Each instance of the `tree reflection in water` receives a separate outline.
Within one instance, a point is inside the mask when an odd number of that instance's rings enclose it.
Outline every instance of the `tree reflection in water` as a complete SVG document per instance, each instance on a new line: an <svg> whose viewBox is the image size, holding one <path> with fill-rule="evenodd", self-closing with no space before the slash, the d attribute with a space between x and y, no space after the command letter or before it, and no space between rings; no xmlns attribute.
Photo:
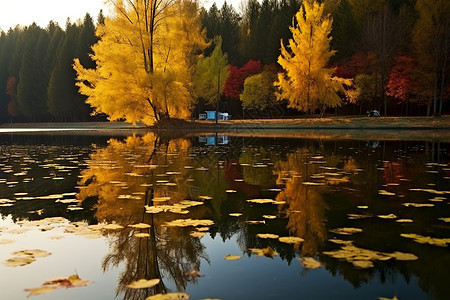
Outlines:
<svg viewBox="0 0 450 300"><path fill-rule="evenodd" d="M173 140L164 144L150 132L142 137L129 137L123 142L111 139L107 148L98 149L91 155L88 168L83 171L79 183L81 187L78 199L82 201L93 197L97 199L95 216L100 223L116 223L122 225L124 229L107 233L111 252L103 259L103 270L125 264L116 294L124 293L124 299L143 299L152 294L168 292L164 279L173 281L178 291L184 291L188 282L196 282L196 277L187 275L190 270L199 270L201 259L206 259L205 248L198 238L190 236L187 228L165 227L165 222L177 219L179 215L172 213L148 214L145 209L145 205L152 204L154 197L167 197L165 201L153 204L175 204L184 199L190 198L190 189L188 173L184 167L189 157L187 149L190 145L184 140ZM153 288L133 290L125 287L134 280L160 278L160 283ZM200 217L205 214L205 209L201 207L191 211L190 217ZM126 226L143 222L152 226L147 229L135 229ZM150 236L140 239L133 234L137 232L146 232ZM175 171L168 170L169 161Z"/></svg>
<svg viewBox="0 0 450 300"><path fill-rule="evenodd" d="M285 182L285 188L276 196L276 201L285 201L287 206L286 211L286 215L288 219L288 223L286 227L291 235L303 238L304 242L296 246L299 251L300 249L303 256L317 254L319 248L326 240L327 229L325 223L325 213L326 205L321 194L322 190L326 187L309 186L311 176L318 172L318 168L319 164L311 164L310 160L311 152L306 148L299 148L295 152L287 154L287 161L277 161L275 172L278 176L277 182L281 184L284 178Z"/></svg>

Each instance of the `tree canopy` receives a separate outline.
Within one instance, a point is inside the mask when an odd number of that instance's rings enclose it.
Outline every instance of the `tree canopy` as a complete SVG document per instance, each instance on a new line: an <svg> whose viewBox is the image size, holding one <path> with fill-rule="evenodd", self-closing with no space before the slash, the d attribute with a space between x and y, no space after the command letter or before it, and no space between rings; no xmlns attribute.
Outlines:
<svg viewBox="0 0 450 300"><path fill-rule="evenodd" d="M328 61L334 53L330 48L330 36L332 20L329 15L324 15L324 5L316 2L305 1L295 17L295 21L296 25L290 27L293 37L289 39L287 48L281 41L281 54L278 59L278 62L285 71L278 74L278 80L274 83L279 89L277 96L278 101L286 99L289 101L289 106L300 111L310 112L319 109L323 111L325 107L333 107L340 106L342 101L337 92L345 93L342 83L350 84L350 81L338 78L333 76L334 68L327 68Z"/></svg>

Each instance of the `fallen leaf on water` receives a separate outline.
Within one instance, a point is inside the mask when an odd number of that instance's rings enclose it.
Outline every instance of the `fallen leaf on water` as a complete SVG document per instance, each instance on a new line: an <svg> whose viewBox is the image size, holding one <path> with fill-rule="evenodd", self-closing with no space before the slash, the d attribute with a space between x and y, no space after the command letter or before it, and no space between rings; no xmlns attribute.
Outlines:
<svg viewBox="0 0 450 300"><path fill-rule="evenodd" d="M134 236L140 238L145 238L150 236L150 234L148 233L135 233Z"/></svg>
<svg viewBox="0 0 450 300"><path fill-rule="evenodd" d="M265 248L260 249L256 248L251 248L248 250L252 252L252 253L257 255L257 257L264 256L271 258L275 257L273 256L278 256L278 254L277 252L273 250L273 249L270 245Z"/></svg>
<svg viewBox="0 0 450 300"><path fill-rule="evenodd" d="M13 257L9 259L4 262L4 265L8 267L14 267L25 266L37 260L34 257L30 256L22 256L20 257Z"/></svg>
<svg viewBox="0 0 450 300"><path fill-rule="evenodd" d="M395 295L393 298L379 297L376 298L379 300L399 300Z"/></svg>
<svg viewBox="0 0 450 300"><path fill-rule="evenodd" d="M446 222L450 222L450 217L444 217L440 218L437 218L440 220Z"/></svg>
<svg viewBox="0 0 450 300"><path fill-rule="evenodd" d="M128 225L128 227L139 229L146 229L151 227L151 225L143 223L140 223L136 224Z"/></svg>
<svg viewBox="0 0 450 300"><path fill-rule="evenodd" d="M418 258L417 256L413 254L407 253L397 252L397 251L388 255L398 260L404 260L402 261L409 260L417 260Z"/></svg>
<svg viewBox="0 0 450 300"><path fill-rule="evenodd" d="M238 260L242 257L238 255L231 255L229 254L224 257L226 261L227 260Z"/></svg>
<svg viewBox="0 0 450 300"><path fill-rule="evenodd" d="M40 286L42 287L27 289L24 290L27 292L28 292L28 297L33 296L35 296L45 294L53 291L57 289L57 287L47 286Z"/></svg>
<svg viewBox="0 0 450 300"><path fill-rule="evenodd" d="M423 244L428 244L442 247L446 247L448 246L446 245L450 243L450 238L433 238L428 236L424 236L416 234L400 234L400 236L407 238L413 239L416 242Z"/></svg>
<svg viewBox="0 0 450 300"><path fill-rule="evenodd" d="M395 194L396 193L385 191L387 190L378 190L378 194L381 195L390 196L394 196Z"/></svg>
<svg viewBox="0 0 450 300"><path fill-rule="evenodd" d="M276 202L272 199L251 199L249 200L246 201L248 202L261 204L270 203Z"/></svg>
<svg viewBox="0 0 450 300"><path fill-rule="evenodd" d="M425 207L432 207L436 206L434 204L426 203L402 203L403 206L408 207L418 207L416 208Z"/></svg>
<svg viewBox="0 0 450 300"><path fill-rule="evenodd" d="M45 294L60 288L71 288L82 287L92 283L91 281L86 280L82 280L79 276L75 274L68 277L53 279L54 280L45 281L42 286L36 288L26 289L24 290L29 293L27 297L31 296Z"/></svg>
<svg viewBox="0 0 450 300"><path fill-rule="evenodd" d="M330 232L343 235L351 235L355 233L359 233L363 231L363 230L359 228L348 227L344 227L342 228L338 228L329 230Z"/></svg>
<svg viewBox="0 0 450 300"><path fill-rule="evenodd" d="M202 237L206 235L206 232L194 231L193 230L190 234L190 236L195 237Z"/></svg>
<svg viewBox="0 0 450 300"><path fill-rule="evenodd" d="M276 219L276 216L274 215L263 215L262 217L266 219Z"/></svg>
<svg viewBox="0 0 450 300"><path fill-rule="evenodd" d="M141 289L148 288L152 287L156 285L160 282L160 279L152 279L148 280L144 279L139 279L141 280L134 281L127 285L125 286L128 288L137 289Z"/></svg>
<svg viewBox="0 0 450 300"><path fill-rule="evenodd" d="M310 269L315 269L321 267L321 263L313 258L311 257L302 257L298 259L300 260L300 261L303 266L304 267Z"/></svg>
<svg viewBox="0 0 450 300"><path fill-rule="evenodd" d="M145 300L173 300L188 299L191 297L186 293L169 293L165 294L157 294L146 298Z"/></svg>
<svg viewBox="0 0 450 300"><path fill-rule="evenodd" d="M203 219L192 219L188 218L190 219L179 219L165 223L166 226L177 227L182 227L195 226L193 227L200 226L210 226L214 224L215 223L211 220Z"/></svg>
<svg viewBox="0 0 450 300"><path fill-rule="evenodd" d="M242 216L242 213L230 213L229 216L236 217Z"/></svg>
<svg viewBox="0 0 450 300"><path fill-rule="evenodd" d="M378 215L379 218L386 219L395 219L398 217L394 214L389 214L387 215Z"/></svg>
<svg viewBox="0 0 450 300"><path fill-rule="evenodd" d="M397 219L396 222L401 223L410 223L414 221L411 219Z"/></svg>
<svg viewBox="0 0 450 300"><path fill-rule="evenodd" d="M299 237L279 237L279 241L284 243L293 244L298 244L304 241L305 240Z"/></svg>
<svg viewBox="0 0 450 300"><path fill-rule="evenodd" d="M267 238L276 239L280 236L279 235L267 233L266 234L260 233L256 235L258 236L256 237L267 239Z"/></svg>
<svg viewBox="0 0 450 300"><path fill-rule="evenodd" d="M262 221L258 220L249 220L245 221L245 223L254 225L259 224L265 224L265 222L263 219Z"/></svg>

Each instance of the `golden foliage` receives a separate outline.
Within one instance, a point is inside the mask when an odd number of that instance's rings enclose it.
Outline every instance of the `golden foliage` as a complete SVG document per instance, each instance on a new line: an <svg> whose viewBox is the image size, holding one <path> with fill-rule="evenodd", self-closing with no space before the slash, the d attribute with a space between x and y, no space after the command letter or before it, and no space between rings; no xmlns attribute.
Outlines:
<svg viewBox="0 0 450 300"><path fill-rule="evenodd" d="M278 100L288 99L289 106L300 111L313 111L317 109L340 106L342 101L337 92L345 93L343 84L350 85L352 80L346 80L337 77L333 77L334 68L325 68L330 58L335 52L330 50L332 18L328 15L323 14L324 5L316 2L304 1L302 6L295 16L297 25L290 27L293 37L289 42L287 48L281 41L281 54L278 59L278 63L282 66L285 72L278 74L278 81L274 84L280 89L276 95Z"/></svg>
<svg viewBox="0 0 450 300"><path fill-rule="evenodd" d="M97 31L100 41L92 47L94 53L91 58L97 63L96 69L85 69L78 59L74 59L74 68L77 73L77 84L80 93L87 96L87 101L95 110L95 114L106 113L111 121L123 119L133 123L142 122L149 125L160 118L169 116L183 118L190 115L189 111L192 101L191 92L191 70L196 61L196 50L206 47L206 36L201 27L197 3L189 0L169 1L163 0L155 1L149 6L144 5L142 0L129 1L127 6L118 0L114 0L114 14L105 20L105 25L99 25ZM155 12L155 17L148 19L149 12Z"/></svg>

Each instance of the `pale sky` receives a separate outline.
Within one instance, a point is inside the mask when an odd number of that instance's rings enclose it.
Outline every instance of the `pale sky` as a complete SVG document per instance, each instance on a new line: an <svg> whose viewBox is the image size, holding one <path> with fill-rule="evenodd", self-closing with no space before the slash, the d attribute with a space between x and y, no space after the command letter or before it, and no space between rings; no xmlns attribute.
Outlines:
<svg viewBox="0 0 450 300"><path fill-rule="evenodd" d="M0 0L0 30L7 32L9 28L13 28L17 25L26 26L30 25L34 22L44 29L48 24L50 20L56 21L64 29L68 16L73 23L78 19L83 19L87 11L95 21L101 8L106 15L108 10L104 0ZM215 1L219 9L225 0L200 0L205 8L209 8ZM232 5L239 12L239 4L241 0L228 0L227 3Z"/></svg>

